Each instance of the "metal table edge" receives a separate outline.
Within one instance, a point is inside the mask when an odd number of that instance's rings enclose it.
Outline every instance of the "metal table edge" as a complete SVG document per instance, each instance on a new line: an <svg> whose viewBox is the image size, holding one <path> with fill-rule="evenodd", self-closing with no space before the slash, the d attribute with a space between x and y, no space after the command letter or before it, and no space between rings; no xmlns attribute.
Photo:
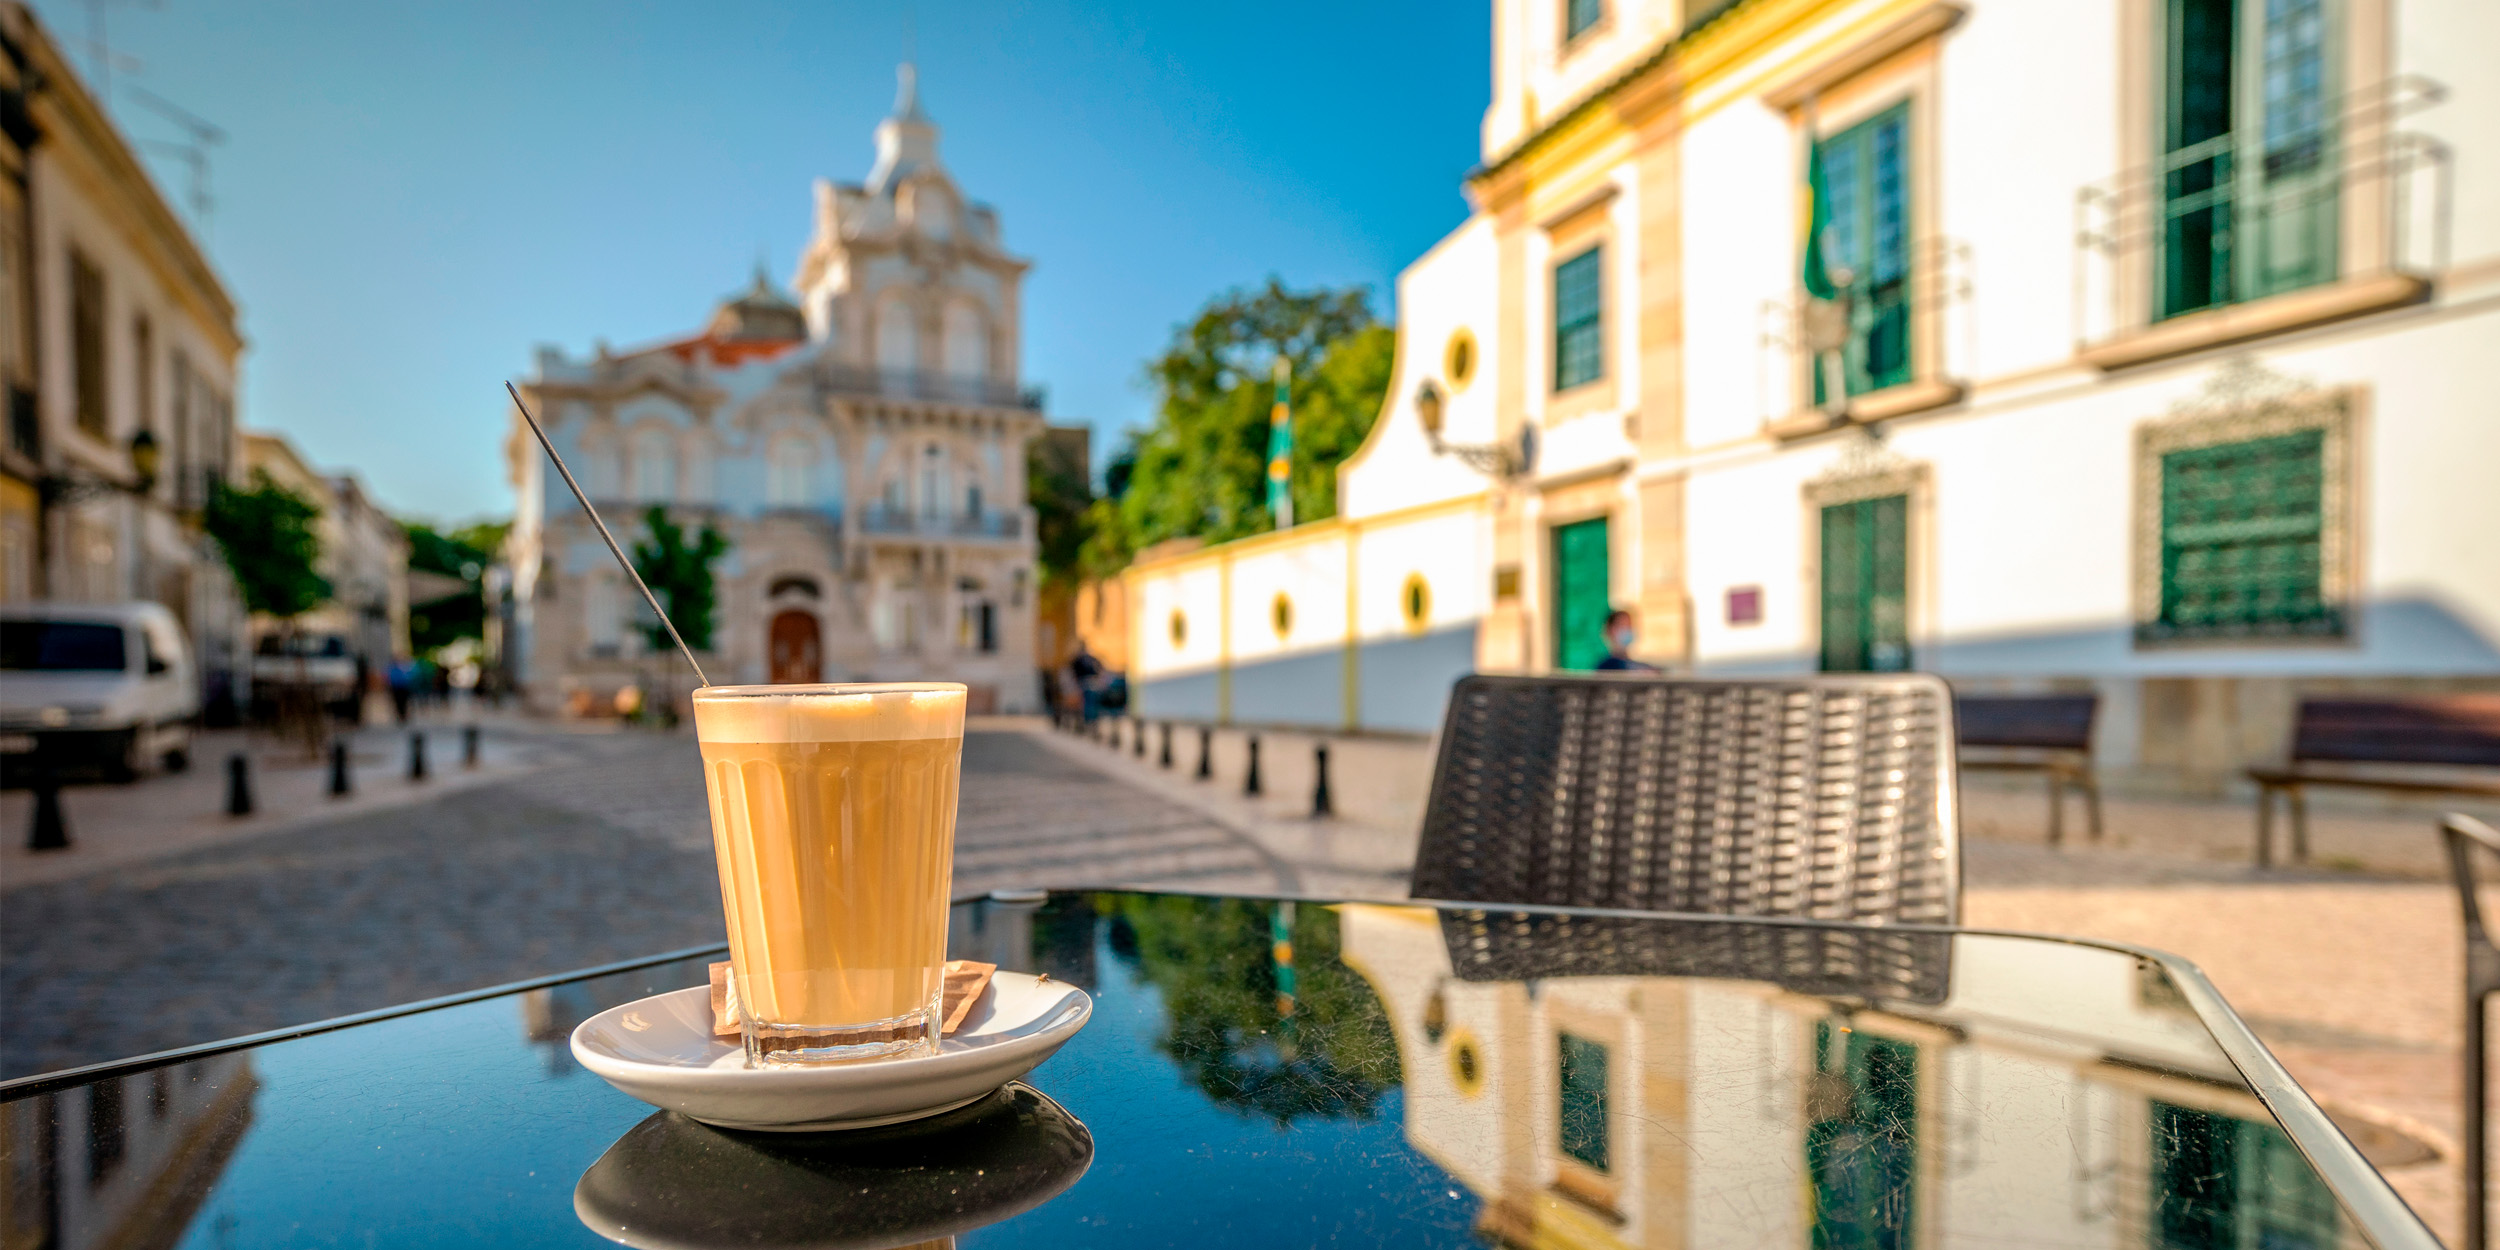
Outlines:
<svg viewBox="0 0 2500 1250"><path fill-rule="evenodd" d="M1319 904L1372 903L1454 909L1768 925L1805 928L1890 931L2023 939L2099 948L2155 962L2168 973L2228 1059L2379 1250L2443 1250L2421 1219L2294 1079L2193 962L2156 948L2108 939L1952 925L1858 925L1804 918L1739 916L1441 899L1359 900L1303 894L1170 890L1131 886L1035 886L1044 895L1117 893L1170 895ZM238 1037L0 1081L0 1100L12 1100L74 1087L119 1072L133 1072L593 977L624 972L704 955L726 953L726 943L714 943L528 979ZM952 897L950 905L981 901L1004 891L978 891Z"/></svg>

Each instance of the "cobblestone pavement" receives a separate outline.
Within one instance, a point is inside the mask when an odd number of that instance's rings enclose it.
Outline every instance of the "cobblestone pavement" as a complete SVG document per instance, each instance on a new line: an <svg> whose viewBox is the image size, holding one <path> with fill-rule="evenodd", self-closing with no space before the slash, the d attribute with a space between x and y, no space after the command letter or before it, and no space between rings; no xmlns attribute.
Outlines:
<svg viewBox="0 0 2500 1250"><path fill-rule="evenodd" d="M721 939L720 909L698 759L691 737L630 734L568 741L566 761L516 780L479 786L421 805L276 832L254 839L7 891L0 916L0 1076L12 1076L226 1037ZM1292 889L1291 872L1252 843L1199 815L1051 755L1023 733L976 733L967 739L957 867L959 893L1016 885L1133 884L1250 892Z"/></svg>

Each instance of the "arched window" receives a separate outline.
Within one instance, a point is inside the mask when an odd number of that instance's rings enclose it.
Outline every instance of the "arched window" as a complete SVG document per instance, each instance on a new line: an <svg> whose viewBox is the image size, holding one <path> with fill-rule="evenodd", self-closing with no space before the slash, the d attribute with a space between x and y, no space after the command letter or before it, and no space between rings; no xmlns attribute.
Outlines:
<svg viewBox="0 0 2500 1250"><path fill-rule="evenodd" d="M878 305L875 328L877 364L882 372L909 373L917 371L919 360L917 325L912 308L906 300L895 296Z"/></svg>
<svg viewBox="0 0 2500 1250"><path fill-rule="evenodd" d="M632 443L633 498L644 502L665 503L674 501L678 450L669 432L663 429L647 429L635 435Z"/></svg>
<svg viewBox="0 0 2500 1250"><path fill-rule="evenodd" d="M767 505L775 507L805 507L813 502L812 480L815 467L815 455L812 446L801 438L787 436L773 440L767 451L766 480Z"/></svg>
<svg viewBox="0 0 2500 1250"><path fill-rule="evenodd" d="M945 372L952 378L968 380L985 379L990 371L990 352L986 317L978 307L969 303L959 302L946 306L943 322L943 355Z"/></svg>
<svg viewBox="0 0 2500 1250"><path fill-rule="evenodd" d="M581 455L581 481L587 493L595 499L614 499L620 495L623 484L621 460L617 446L607 437L585 438ZM560 481L550 484L561 487Z"/></svg>
<svg viewBox="0 0 2500 1250"><path fill-rule="evenodd" d="M944 514L948 494L946 486L948 474L943 451L937 444L930 444L925 451L921 473L919 498L921 515L934 519Z"/></svg>

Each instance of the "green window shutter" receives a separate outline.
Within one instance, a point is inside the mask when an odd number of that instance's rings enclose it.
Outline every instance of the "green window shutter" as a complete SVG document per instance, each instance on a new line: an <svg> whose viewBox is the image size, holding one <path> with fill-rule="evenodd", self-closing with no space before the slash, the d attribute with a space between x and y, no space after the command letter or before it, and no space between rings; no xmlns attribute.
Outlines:
<svg viewBox="0 0 2500 1250"><path fill-rule="evenodd" d="M2340 181L2333 73L2339 54L2329 0L2167 0L2164 19L2163 154L2158 171L2159 214L2155 242L2156 320L2330 281L2337 272Z"/></svg>
<svg viewBox="0 0 2500 1250"><path fill-rule="evenodd" d="M1805 1150L1812 1187L1814 1224L1810 1244L1816 1250L1908 1250L1915 1242L1919 1150L1917 1082L1918 1052L1911 1044L1862 1032L1838 1030L1828 1021L1817 1024L1818 1081L1830 1082L1832 1095L1826 1114L1806 1126Z"/></svg>
<svg viewBox="0 0 2500 1250"><path fill-rule="evenodd" d="M1847 394L1858 395L1911 381L1912 212L1908 144L1908 106L1906 102L1816 144L1825 178L1829 225L1825 238L1827 265L1845 266L1851 273L1850 339L1843 350ZM1816 403L1826 402L1820 370L1815 373Z"/></svg>
<svg viewBox="0 0 2500 1250"><path fill-rule="evenodd" d="M1566 670L1590 670L1609 653L1603 635L1605 620L1612 610L1607 520L1603 517L1556 527L1553 532L1554 565L1554 667Z"/></svg>
<svg viewBox="0 0 2500 1250"><path fill-rule="evenodd" d="M1560 1103L1559 1139L1563 1154L1601 1173L1610 1171L1610 1129L1608 1113L1608 1050L1604 1045L1567 1033L1558 1034Z"/></svg>
<svg viewBox="0 0 2500 1250"><path fill-rule="evenodd" d="M1565 0L1565 37L1567 43L1597 23L1603 13L1603 0Z"/></svg>
<svg viewBox="0 0 2500 1250"><path fill-rule="evenodd" d="M1894 495L1827 506L1821 510L1821 668L1825 671L1907 671L1912 660L1907 627L1907 496Z"/></svg>
<svg viewBox="0 0 2500 1250"><path fill-rule="evenodd" d="M2348 1244L2349 1239L2333 1195L2277 1126L2155 1101L2148 1105L2151 1138L2149 1242L2157 1250L2242 1250L2247 1247L2328 1248Z"/></svg>
<svg viewBox="0 0 2500 1250"><path fill-rule="evenodd" d="M1557 265L1553 271L1555 322L1555 391L1563 391L1602 378L1604 370L1602 344L1602 248L1593 247Z"/></svg>
<svg viewBox="0 0 2500 1250"><path fill-rule="evenodd" d="M2322 582L2324 431L2315 430L2168 453L2161 458L2160 604L2157 618L2139 631L2148 640L2332 637L2345 633L2344 611L2327 598Z"/></svg>

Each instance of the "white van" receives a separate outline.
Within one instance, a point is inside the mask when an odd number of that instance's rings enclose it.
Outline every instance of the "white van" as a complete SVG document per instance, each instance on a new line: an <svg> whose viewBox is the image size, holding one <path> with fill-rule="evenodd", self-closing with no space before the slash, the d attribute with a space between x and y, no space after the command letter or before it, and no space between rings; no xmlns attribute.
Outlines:
<svg viewBox="0 0 2500 1250"><path fill-rule="evenodd" d="M115 781L132 779L153 763L177 772L188 765L192 728L200 709L198 678L179 623L168 609L151 601L101 604L35 603L0 605L0 763L13 773L26 766L65 770L100 769Z"/></svg>

